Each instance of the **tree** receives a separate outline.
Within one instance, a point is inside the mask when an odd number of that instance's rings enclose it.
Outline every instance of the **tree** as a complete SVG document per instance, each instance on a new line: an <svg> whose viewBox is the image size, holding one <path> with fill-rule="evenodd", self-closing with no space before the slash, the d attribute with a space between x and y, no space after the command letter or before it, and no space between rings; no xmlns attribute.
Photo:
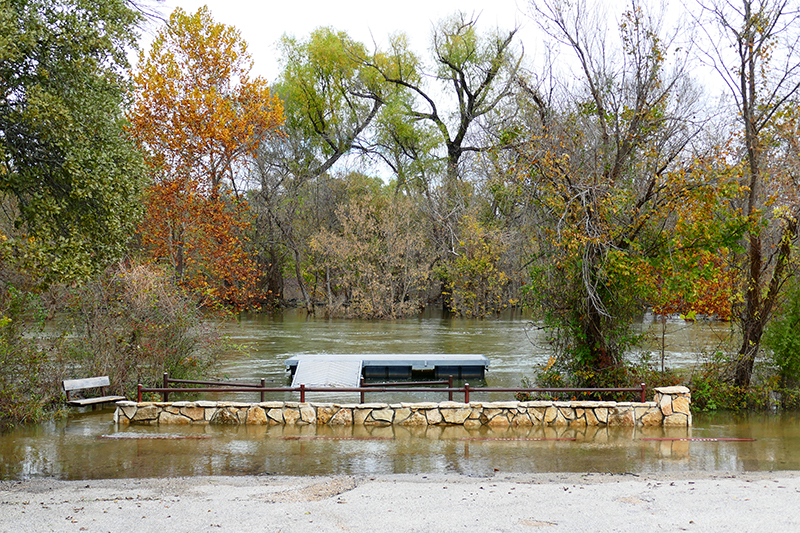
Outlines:
<svg viewBox="0 0 800 533"><path fill-rule="evenodd" d="M764 334L764 343L771 352L771 360L777 368L780 379L780 386L784 388L797 387L800 377L800 328L800 289L795 278L782 296L781 300L778 304L781 314L768 324Z"/></svg>
<svg viewBox="0 0 800 533"><path fill-rule="evenodd" d="M283 100L286 115L285 138L262 141L256 165L261 188L258 198L260 217L258 230L262 241L270 243L262 253L269 259L262 261L273 273L270 286L279 294L281 282L277 280L278 268L286 253L290 254L296 278L308 309L314 310L302 273L302 263L307 257L307 236L298 233L302 208L300 195L307 183L329 173L335 165L354 152L369 155L371 127L387 96L387 88L375 70L358 60L366 56L365 45L352 40L346 33L318 27L305 41L284 35L280 46L283 69L274 90Z"/></svg>
<svg viewBox="0 0 800 533"><path fill-rule="evenodd" d="M511 94L521 57L512 46L517 29L480 35L476 29L477 20L468 18L464 13L458 13L439 24L433 35L434 69L426 74L417 58L405 50L405 40L401 37L393 38L391 59L372 63L382 74L386 81L404 88L415 97L403 112L411 121L431 123L445 152L446 168L445 187L453 187L461 176L459 164L465 152L478 152L487 148L471 144L471 135L480 118L493 110L500 102ZM456 109L452 113L445 102L440 102L436 95L440 88L454 97ZM438 80L440 87L429 87L423 82L428 79Z"/></svg>
<svg viewBox="0 0 800 533"><path fill-rule="evenodd" d="M620 368L626 350L634 341L627 325L647 301L639 277L647 261L662 261L678 251L671 236L677 212L689 201L714 200L721 185L689 149L699 127L690 120L698 111L698 96L687 76L685 58L678 56L659 26L658 18L648 13L634 0L621 16L617 48L606 41L608 34L584 3L545 2L535 3L535 14L545 30L574 53L580 79L575 93L564 95L562 106L547 108L548 100L533 92L531 98L539 111L532 116L537 122L522 155L521 165L530 201L539 218L536 258L533 263L530 295L535 306L545 313L566 365L584 385L601 385L603 372ZM698 239L693 247L715 247L715 240ZM670 51L674 62L672 70L667 67Z"/></svg>
<svg viewBox="0 0 800 533"><path fill-rule="evenodd" d="M286 130L289 142L282 140L281 148L289 153L285 156L273 158L272 164L301 179L310 179L329 171L341 158L354 150L368 153L370 141L365 135L387 97L388 90L374 69L363 64L359 59L367 56L364 45L352 40L346 33L323 27L313 31L307 40L301 41L293 37L283 36L281 43L283 70L274 91L283 99L286 112Z"/></svg>
<svg viewBox="0 0 800 533"><path fill-rule="evenodd" d="M310 246L315 258L314 264L320 271L319 276L324 282L324 292L327 300L326 311L330 316L352 316L362 318L396 318L419 312L424 307L427 284L431 274L429 250L425 245L423 233L417 221L420 213L414 208L413 200L405 196L392 196L367 184L350 191L348 202L342 202L336 210L337 228L321 229L313 235Z"/></svg>
<svg viewBox="0 0 800 533"><path fill-rule="evenodd" d="M125 134L122 110L126 95L127 49L134 45L139 13L122 0L98 3L81 0L8 0L0 4L0 192L4 218L0 232L3 261L26 269L42 283L86 278L123 254L139 217L144 175L140 156Z"/></svg>
<svg viewBox="0 0 800 533"><path fill-rule="evenodd" d="M447 290L445 295L449 300L449 308L463 316L474 318L483 318L499 313L515 303L505 292L511 280L503 264L504 254L508 246L506 237L501 231L483 227L474 217L466 216L462 224L462 236L455 250L456 257L444 266L445 271L444 276L447 281Z"/></svg>
<svg viewBox="0 0 800 533"><path fill-rule="evenodd" d="M440 272L448 271L447 263L455 258L454 249L459 246L460 225L474 188L467 178L465 155L483 153L492 148L479 133L480 123L513 94L522 55L513 45L517 29L506 31L497 30L483 34L478 31L477 20L462 13L457 13L437 24L432 37L432 65L426 67L421 59L409 51L405 37L400 34L392 38L388 55L365 58L365 62L380 71L385 81L403 90L402 96L386 106L380 119L377 143L382 158L397 173L397 190L423 194L431 232L428 239L437 249L433 261L441 264ZM441 291L446 292L446 278Z"/></svg>
<svg viewBox="0 0 800 533"><path fill-rule="evenodd" d="M706 56L723 80L734 102L741 129L744 194L741 199L741 214L748 224L745 239L746 255L742 280L743 304L738 313L742 331L742 342L734 370L734 383L741 388L749 386L765 327L772 316L782 287L791 273L789 262L798 237L798 219L800 208L792 181L796 181L795 165L781 156L781 151L789 145L775 134L775 128L784 110L796 105L796 97L800 88L800 16L795 5L787 0L742 0L736 4L728 2L700 3L702 14L698 21L706 36Z"/></svg>
<svg viewBox="0 0 800 533"><path fill-rule="evenodd" d="M257 278L256 266L245 248L245 231L250 224L243 196L245 185L242 181L249 159L264 139L276 136L283 119L281 102L271 94L265 79L250 77L252 62L245 43L236 29L214 22L207 8L203 7L192 16L177 8L168 23L158 34L147 56L141 53L134 77L136 101L130 114L131 132L145 151L154 183L148 192L146 218L140 229L143 246L156 261L165 261L173 267L179 281L212 301L244 306L250 297Z"/></svg>

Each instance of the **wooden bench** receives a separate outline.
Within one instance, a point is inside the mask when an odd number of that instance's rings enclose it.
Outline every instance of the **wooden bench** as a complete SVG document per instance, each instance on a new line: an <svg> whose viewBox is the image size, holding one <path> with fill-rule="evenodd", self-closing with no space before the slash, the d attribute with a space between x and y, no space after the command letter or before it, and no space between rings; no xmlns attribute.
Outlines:
<svg viewBox="0 0 800 533"><path fill-rule="evenodd" d="M109 396L105 395L105 387L110 385L110 379L107 375L89 378L66 380L63 381L63 388L65 392L67 404L81 406L91 405L93 409L99 404L126 400L126 397L113 395ZM78 398L71 398L70 393L76 391L86 391L84 390L99 389L101 396L93 396Z"/></svg>

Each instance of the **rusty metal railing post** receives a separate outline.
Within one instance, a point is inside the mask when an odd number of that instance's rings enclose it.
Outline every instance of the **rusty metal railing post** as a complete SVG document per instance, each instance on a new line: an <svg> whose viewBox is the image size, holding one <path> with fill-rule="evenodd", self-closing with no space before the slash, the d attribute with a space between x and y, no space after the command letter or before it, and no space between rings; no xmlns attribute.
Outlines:
<svg viewBox="0 0 800 533"><path fill-rule="evenodd" d="M142 401L142 390L143 386L141 383L137 385L137 403L141 403Z"/></svg>
<svg viewBox="0 0 800 533"><path fill-rule="evenodd" d="M646 387L645 383L641 383L641 402L644 403L646 402Z"/></svg>
<svg viewBox="0 0 800 533"><path fill-rule="evenodd" d="M359 388L363 389L359 391L360 393L360 403L363 404L365 403L365 391L363 390L365 381L363 375L360 379Z"/></svg>
<svg viewBox="0 0 800 533"><path fill-rule="evenodd" d="M469 392L470 392L470 388L468 383L465 383L464 387L465 395L465 402L467 405L470 401Z"/></svg>
<svg viewBox="0 0 800 533"><path fill-rule="evenodd" d="M448 392L448 400L452 402L453 400L453 390L452 392L454 378L453 380L453 375L449 375L448 380L448 388L450 389Z"/></svg>
<svg viewBox="0 0 800 533"><path fill-rule="evenodd" d="M300 401L301 403L305 403L305 384L301 383L300 386Z"/></svg>
<svg viewBox="0 0 800 533"><path fill-rule="evenodd" d="M168 372L164 372L162 378L162 387L165 389L169 388L169 376ZM168 401L168 395L169 393L165 390L162 394L163 401L166 402Z"/></svg>
<svg viewBox="0 0 800 533"><path fill-rule="evenodd" d="M264 389L266 385L266 379L261 377L260 381L260 385L262 389ZM260 393L260 400L262 403L265 402L265 391L262 390Z"/></svg>

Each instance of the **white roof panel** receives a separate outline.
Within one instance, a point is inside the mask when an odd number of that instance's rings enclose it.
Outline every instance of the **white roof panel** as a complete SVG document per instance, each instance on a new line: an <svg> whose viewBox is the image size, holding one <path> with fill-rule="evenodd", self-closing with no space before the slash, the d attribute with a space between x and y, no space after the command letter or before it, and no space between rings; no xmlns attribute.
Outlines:
<svg viewBox="0 0 800 533"><path fill-rule="evenodd" d="M328 360L313 360L299 361L292 382L292 387L296 387L302 384L315 387L339 387L346 388L359 387L360 383L362 363L360 360Z"/></svg>

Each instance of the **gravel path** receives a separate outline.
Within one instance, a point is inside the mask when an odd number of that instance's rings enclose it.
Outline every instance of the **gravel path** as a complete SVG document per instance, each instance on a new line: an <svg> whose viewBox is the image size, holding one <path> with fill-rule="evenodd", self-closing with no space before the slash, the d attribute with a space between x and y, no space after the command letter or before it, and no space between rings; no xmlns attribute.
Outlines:
<svg viewBox="0 0 800 533"><path fill-rule="evenodd" d="M0 483L0 532L18 533L55 531L60 532L337 532L344 531L449 532L453 531L508 532L541 531L552 532L737 531L800 531L800 472L756 473L616 474L506 474L480 478L454 475L406 475L299 477L209 477L74 481L41 480Z"/></svg>

